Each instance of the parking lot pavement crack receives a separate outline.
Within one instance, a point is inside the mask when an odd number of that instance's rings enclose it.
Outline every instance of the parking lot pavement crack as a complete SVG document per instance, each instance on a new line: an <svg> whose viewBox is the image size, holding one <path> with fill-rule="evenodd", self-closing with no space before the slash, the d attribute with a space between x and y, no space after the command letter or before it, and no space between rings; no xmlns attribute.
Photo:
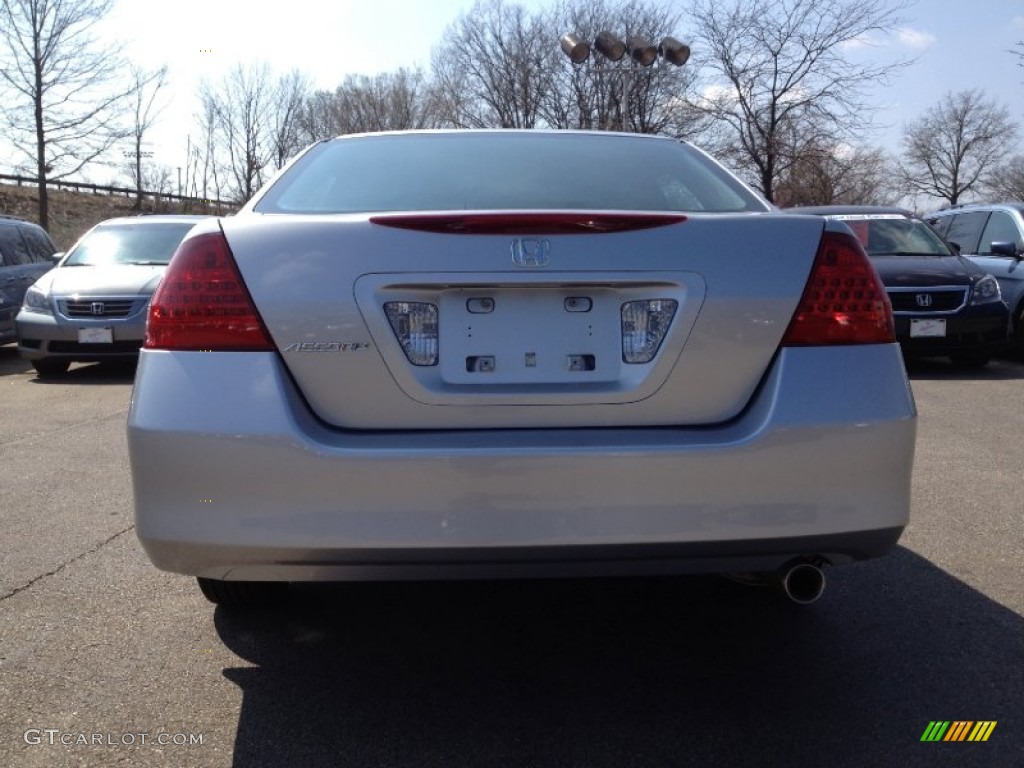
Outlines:
<svg viewBox="0 0 1024 768"><path fill-rule="evenodd" d="M42 437L46 437L57 431L65 432L86 425L108 420L115 417L126 418L124 407L106 414L75 422L68 424L64 424L49 430L41 432L35 432L21 435L10 441L0 440L0 447L5 448L36 439Z"/></svg>
<svg viewBox="0 0 1024 768"><path fill-rule="evenodd" d="M103 540L90 549L67 560L48 572L38 575L26 583L0 596L0 603L30 588L38 582L59 573L71 565L100 550L115 540L134 529L136 525L132 524Z"/></svg>

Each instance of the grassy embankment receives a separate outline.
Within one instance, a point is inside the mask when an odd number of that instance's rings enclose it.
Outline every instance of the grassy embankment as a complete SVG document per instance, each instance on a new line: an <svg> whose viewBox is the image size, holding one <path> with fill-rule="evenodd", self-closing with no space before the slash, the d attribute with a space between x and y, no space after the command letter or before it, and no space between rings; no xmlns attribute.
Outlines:
<svg viewBox="0 0 1024 768"><path fill-rule="evenodd" d="M136 215L134 197L50 189L49 195L50 223L49 229L51 237L59 250L66 250L83 234L97 223L109 218ZM14 216L34 222L38 222L38 196L35 187L0 184L0 214ZM190 209L187 203L149 198L143 198L142 213L228 213L198 208L194 202Z"/></svg>

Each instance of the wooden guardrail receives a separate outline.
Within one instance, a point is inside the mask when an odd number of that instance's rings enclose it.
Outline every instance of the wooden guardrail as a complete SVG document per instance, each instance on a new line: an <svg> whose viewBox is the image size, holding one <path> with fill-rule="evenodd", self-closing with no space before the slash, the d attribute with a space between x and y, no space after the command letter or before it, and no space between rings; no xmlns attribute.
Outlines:
<svg viewBox="0 0 1024 768"><path fill-rule="evenodd" d="M66 189L76 191L88 191L94 194L123 195L130 197L138 196L138 190L129 188L106 186L80 182L71 182L63 180L47 180L47 186L57 189ZM165 200L196 203L232 209L236 209L240 206L234 202L165 193L147 191L143 190L142 196L156 200ZM34 186L38 185L38 180L34 178L7 174L0 174L0 182L12 182L17 186L29 185Z"/></svg>

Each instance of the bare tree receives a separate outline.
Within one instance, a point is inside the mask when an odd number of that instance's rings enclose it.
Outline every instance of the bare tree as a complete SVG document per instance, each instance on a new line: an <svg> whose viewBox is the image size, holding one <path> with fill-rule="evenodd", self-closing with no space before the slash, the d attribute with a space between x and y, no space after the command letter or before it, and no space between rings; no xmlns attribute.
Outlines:
<svg viewBox="0 0 1024 768"><path fill-rule="evenodd" d="M334 94L330 91L321 89L314 91L308 95L303 105L299 120L301 134L307 143L334 137L340 133L335 127L336 121L334 102Z"/></svg>
<svg viewBox="0 0 1024 768"><path fill-rule="evenodd" d="M266 63L253 63L246 66L237 63L216 86L205 80L200 84L200 99L204 116L213 116L216 130L213 136L215 158L231 181L231 193L237 201L247 201L264 182L264 170L274 161L270 138L272 107L274 100L272 75Z"/></svg>
<svg viewBox="0 0 1024 768"><path fill-rule="evenodd" d="M272 147L272 163L275 170L280 168L307 143L302 131L302 117L306 102L312 89L308 77L298 70L293 70L278 77L271 107L269 136Z"/></svg>
<svg viewBox="0 0 1024 768"><path fill-rule="evenodd" d="M995 168L988 176L985 187L990 197L997 200L1016 201L1024 201L1024 155L1018 154L1002 165Z"/></svg>
<svg viewBox="0 0 1024 768"><path fill-rule="evenodd" d="M136 190L135 210L141 210L143 193L146 187L144 182L143 159L144 155L143 144L145 136L153 126L165 106L157 101L161 91L167 84L167 68L163 67L153 72L147 72L133 65L131 69L132 95L132 123L130 127L133 145L131 155L132 162L130 170L130 175Z"/></svg>
<svg viewBox="0 0 1024 768"><path fill-rule="evenodd" d="M902 196L893 162L881 148L826 146L816 148L806 147L797 159L789 165L786 175L775 186L775 202L782 207L798 205L895 205Z"/></svg>
<svg viewBox="0 0 1024 768"><path fill-rule="evenodd" d="M296 69L277 77L266 63L251 63L247 65L236 64L218 82L202 81L199 90L200 111L196 116L201 138L196 147L196 155L189 160L195 190L202 179L202 198L209 199L211 185L215 188L218 200L225 191L239 203L248 200L266 180L268 172L279 169L310 140L305 123L311 87L308 77Z"/></svg>
<svg viewBox="0 0 1024 768"><path fill-rule="evenodd" d="M205 201L223 198L218 150L219 122L219 103L215 93L203 84L200 88L200 112L196 116L199 125L200 141L194 144L189 141L189 153L185 186L187 194Z"/></svg>
<svg viewBox="0 0 1024 768"><path fill-rule="evenodd" d="M988 182L987 176L1014 145L1017 132L1008 109L987 98L981 90L974 89L955 93L947 92L939 102L919 118L906 125L903 138L904 153L901 165L901 176L910 191L944 199L951 205L957 204L965 195L982 190Z"/></svg>
<svg viewBox="0 0 1024 768"><path fill-rule="evenodd" d="M540 121L542 100L549 86L551 53L557 43L557 35L545 27L539 16L531 16L523 6L498 0L478 0L472 8L449 27L441 44L435 49L432 61L435 98L440 117L446 124L461 128L501 127L506 128L534 128Z"/></svg>
<svg viewBox="0 0 1024 768"><path fill-rule="evenodd" d="M770 201L774 199L776 186L805 147L835 144L856 138L869 125L871 110L864 91L867 86L883 83L907 61L879 64L856 63L847 56L846 45L874 33L892 30L905 3L882 0L697 0L693 15L704 51L706 69L711 73L704 95L693 104L713 121L708 137L718 152L746 174Z"/></svg>
<svg viewBox="0 0 1024 768"><path fill-rule="evenodd" d="M351 133L414 129L432 127L433 123L431 97L421 71L402 68L392 73L383 73L373 76L349 75L334 92L318 91L310 95L306 102L302 123L305 134L310 141Z"/></svg>
<svg viewBox="0 0 1024 768"><path fill-rule="evenodd" d="M124 65L116 51L102 46L93 38L93 29L111 9L112 0L0 0L0 85L5 86L0 103L0 113L7 128L7 138L32 164L38 185L38 214L40 226L49 227L47 180L63 178L79 171L126 135L117 118L123 100L133 92L117 82Z"/></svg>
<svg viewBox="0 0 1024 768"><path fill-rule="evenodd" d="M640 67L627 58L613 64L595 52L584 64L575 65L557 49L557 41L551 40L553 60L550 65L554 74L542 102L542 113L547 125L558 128L607 129L651 133L667 133L684 139L699 132L700 115L692 110L684 96L692 89L696 74L691 66L677 67L661 60L651 67ZM637 33L656 44L666 36L682 36L680 14L665 6L637 0L564 0L550 11L543 24L547 29L576 34L589 43L603 30L621 38Z"/></svg>

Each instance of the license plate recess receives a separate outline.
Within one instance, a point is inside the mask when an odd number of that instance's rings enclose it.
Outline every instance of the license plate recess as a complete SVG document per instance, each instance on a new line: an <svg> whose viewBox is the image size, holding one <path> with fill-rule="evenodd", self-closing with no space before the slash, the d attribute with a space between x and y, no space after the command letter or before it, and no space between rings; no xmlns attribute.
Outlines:
<svg viewBox="0 0 1024 768"><path fill-rule="evenodd" d="M533 286L525 289L495 288L446 290L440 297L439 350L442 379L453 384L549 384L610 382L620 378L622 362L620 319L622 297L613 289L592 286L562 287Z"/></svg>

